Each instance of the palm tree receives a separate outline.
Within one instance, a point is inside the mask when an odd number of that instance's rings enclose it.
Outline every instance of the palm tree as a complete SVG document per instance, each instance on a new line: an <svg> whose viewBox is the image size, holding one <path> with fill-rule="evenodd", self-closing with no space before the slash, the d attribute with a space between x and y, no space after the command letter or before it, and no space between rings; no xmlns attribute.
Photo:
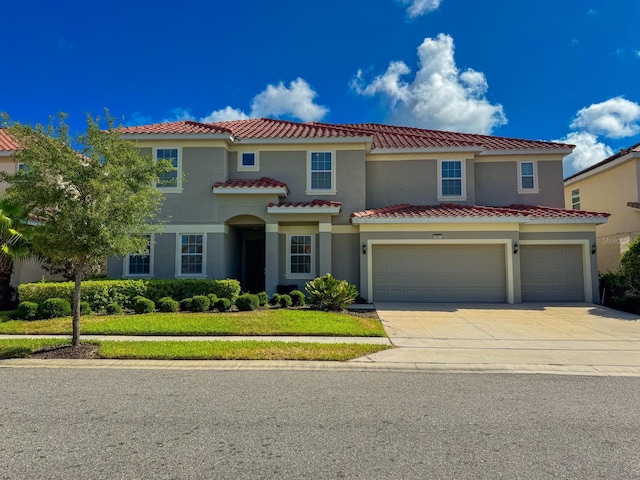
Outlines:
<svg viewBox="0 0 640 480"><path fill-rule="evenodd" d="M30 258L33 254L28 236L22 227L27 226L27 215L18 207L0 201L0 310L6 310L14 307L16 298L15 290L10 283L12 275L14 271L14 262L17 260L22 260Z"/></svg>

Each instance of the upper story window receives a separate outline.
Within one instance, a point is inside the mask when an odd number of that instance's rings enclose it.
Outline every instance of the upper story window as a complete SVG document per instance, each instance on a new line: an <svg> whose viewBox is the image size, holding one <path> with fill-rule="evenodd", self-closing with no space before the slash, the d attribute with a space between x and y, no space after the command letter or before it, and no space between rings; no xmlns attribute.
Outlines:
<svg viewBox="0 0 640 480"><path fill-rule="evenodd" d="M203 234L180 234L179 239L178 270L178 276L201 276L205 274L205 247Z"/></svg>
<svg viewBox="0 0 640 480"><path fill-rule="evenodd" d="M314 235L299 235L295 234L288 236L287 276L290 278L309 278L314 276L315 267L314 264Z"/></svg>
<svg viewBox="0 0 640 480"><path fill-rule="evenodd" d="M157 148L155 158L158 160L168 160L175 169L171 171L161 174L156 187L169 191L173 190L178 191L180 186L181 172L181 162L178 148Z"/></svg>
<svg viewBox="0 0 640 480"><path fill-rule="evenodd" d="M571 190L571 199L572 209L576 210L580 210L581 209L580 200L580 192L579 188L577 188Z"/></svg>
<svg viewBox="0 0 640 480"><path fill-rule="evenodd" d="M145 253L137 254L130 254L126 255L125 259L124 276L152 276L152 260L153 244L151 235L147 235L146 238L148 242Z"/></svg>
<svg viewBox="0 0 640 480"><path fill-rule="evenodd" d="M439 163L438 178L439 176L438 189L438 200L466 200L464 164L462 160L441 160Z"/></svg>
<svg viewBox="0 0 640 480"><path fill-rule="evenodd" d="M258 160L258 156L256 152L240 152L239 155L238 170L255 171L259 170Z"/></svg>
<svg viewBox="0 0 640 480"><path fill-rule="evenodd" d="M519 170L518 193L539 193L537 182L537 166L536 162L530 161L526 161L522 162L519 162Z"/></svg>
<svg viewBox="0 0 640 480"><path fill-rule="evenodd" d="M335 164L333 152L324 151L322 152L310 152L308 171L309 171L308 180L307 193L336 194L335 183Z"/></svg>

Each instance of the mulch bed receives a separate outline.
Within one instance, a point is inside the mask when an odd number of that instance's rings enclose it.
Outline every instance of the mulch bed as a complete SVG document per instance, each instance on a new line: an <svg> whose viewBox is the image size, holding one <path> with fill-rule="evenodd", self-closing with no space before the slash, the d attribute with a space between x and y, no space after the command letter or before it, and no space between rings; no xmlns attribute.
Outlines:
<svg viewBox="0 0 640 480"><path fill-rule="evenodd" d="M69 345L54 347L49 347L41 349L32 353L31 358L42 359L90 359L97 358L97 354L99 349L99 345L87 344L81 344L76 347Z"/></svg>

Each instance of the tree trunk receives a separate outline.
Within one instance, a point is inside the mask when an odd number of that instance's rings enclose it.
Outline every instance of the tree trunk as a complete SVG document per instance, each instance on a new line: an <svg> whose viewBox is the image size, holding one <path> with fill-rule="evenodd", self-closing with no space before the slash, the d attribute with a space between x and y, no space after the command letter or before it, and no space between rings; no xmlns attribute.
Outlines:
<svg viewBox="0 0 640 480"><path fill-rule="evenodd" d="M73 309L72 332L72 346L74 347L79 345L80 323L80 302L82 273L82 269L77 269L75 276L75 280L73 300Z"/></svg>
<svg viewBox="0 0 640 480"><path fill-rule="evenodd" d="M15 308L14 301L15 300L14 295L15 293L13 287L11 287L10 282L14 269L14 261L8 258L0 259L0 309L7 310Z"/></svg>

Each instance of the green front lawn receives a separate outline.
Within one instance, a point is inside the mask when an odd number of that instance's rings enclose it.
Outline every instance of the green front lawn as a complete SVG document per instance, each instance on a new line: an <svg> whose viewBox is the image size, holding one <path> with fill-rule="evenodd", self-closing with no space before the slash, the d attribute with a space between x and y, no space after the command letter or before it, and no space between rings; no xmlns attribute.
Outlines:
<svg viewBox="0 0 640 480"><path fill-rule="evenodd" d="M386 336L381 323L375 319L359 317L347 314L326 312L311 310L266 309L249 312L219 313L156 313L140 315L91 315L81 317L81 334L110 335L249 335L346 336L381 337ZM6 316L0 318L0 334L71 334L71 317L49 320L27 321L11 320Z"/></svg>
<svg viewBox="0 0 640 480"><path fill-rule="evenodd" d="M250 340L252 341L127 341L108 341L90 342L99 344L98 358L109 359L202 360L294 360L345 361L387 349L387 345L349 344L329 344L294 342L267 342ZM44 339L0 339L0 359L27 357L41 348L68 344L68 340Z"/></svg>

